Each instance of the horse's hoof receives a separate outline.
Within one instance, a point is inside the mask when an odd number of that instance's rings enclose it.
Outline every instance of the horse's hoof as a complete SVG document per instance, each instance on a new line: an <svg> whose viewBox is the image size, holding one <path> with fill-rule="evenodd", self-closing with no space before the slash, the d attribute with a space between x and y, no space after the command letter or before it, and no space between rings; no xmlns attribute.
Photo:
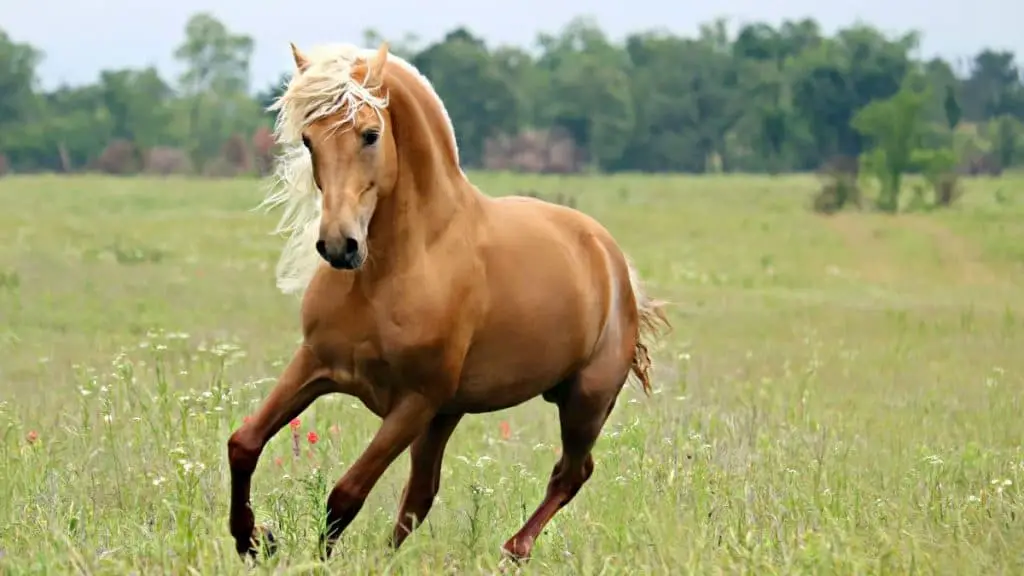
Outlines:
<svg viewBox="0 0 1024 576"><path fill-rule="evenodd" d="M277 541L269 527L264 525L260 525L253 528L253 533L247 546L239 546L238 551L239 555L245 560L256 560L260 549L263 550L267 558L272 557L277 551Z"/></svg>
<svg viewBox="0 0 1024 576"><path fill-rule="evenodd" d="M501 558L498 564L499 573L504 574L516 574L520 572L523 564L529 560L529 556L523 554L518 551L509 549L507 546L501 548Z"/></svg>
<svg viewBox="0 0 1024 576"><path fill-rule="evenodd" d="M278 543L273 533L267 525L260 525L255 528L254 533L254 539L259 547L262 547L265 553L268 558L274 556L278 550Z"/></svg>
<svg viewBox="0 0 1024 576"><path fill-rule="evenodd" d="M321 535L319 542L319 552L318 557L322 563L327 563L335 552L335 547L337 544L337 538L328 538L324 535Z"/></svg>
<svg viewBox="0 0 1024 576"><path fill-rule="evenodd" d="M519 574L522 570L521 562L522 560L507 553L503 553L501 559L498 564L498 574Z"/></svg>

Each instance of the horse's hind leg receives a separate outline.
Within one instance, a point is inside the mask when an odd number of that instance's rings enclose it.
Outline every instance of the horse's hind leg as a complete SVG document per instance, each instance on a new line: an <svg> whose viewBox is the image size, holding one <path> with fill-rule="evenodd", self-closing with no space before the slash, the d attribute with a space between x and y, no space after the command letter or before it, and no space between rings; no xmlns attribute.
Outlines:
<svg viewBox="0 0 1024 576"><path fill-rule="evenodd" d="M454 430L461 419L463 414L438 414L430 423L426 431L415 440L410 448L411 462L409 477L405 487L390 543L396 550L418 525L423 522L431 508L439 489L442 461L445 448Z"/></svg>
<svg viewBox="0 0 1024 576"><path fill-rule="evenodd" d="M607 354L585 368L574 378L560 384L550 397L558 404L562 443L562 455L552 471L544 500L519 531L503 545L503 551L514 560L529 558L535 540L554 515L564 506L569 503L592 474L594 466L591 450L603 427L628 374L628 365Z"/></svg>

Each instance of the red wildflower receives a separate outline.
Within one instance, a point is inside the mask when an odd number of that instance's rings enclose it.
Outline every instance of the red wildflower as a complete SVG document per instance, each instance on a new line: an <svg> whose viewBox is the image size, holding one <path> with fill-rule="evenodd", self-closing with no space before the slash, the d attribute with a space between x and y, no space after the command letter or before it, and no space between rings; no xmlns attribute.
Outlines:
<svg viewBox="0 0 1024 576"><path fill-rule="evenodd" d="M309 431L307 435L307 440L309 444L314 445L319 441L319 435L314 431Z"/></svg>
<svg viewBox="0 0 1024 576"><path fill-rule="evenodd" d="M506 421L501 421L499 425L500 431L500 437L504 440L510 439L511 435L511 431L509 423Z"/></svg>
<svg viewBox="0 0 1024 576"><path fill-rule="evenodd" d="M38 439L38 433L34 431L29 431L26 437L27 441L31 444L31 443L35 443Z"/></svg>
<svg viewBox="0 0 1024 576"><path fill-rule="evenodd" d="M289 425L293 430L297 430L301 425L301 422L299 418L296 418L291 421Z"/></svg>
<svg viewBox="0 0 1024 576"><path fill-rule="evenodd" d="M275 466L282 467L283 465L283 461L281 457L275 457L274 462Z"/></svg>

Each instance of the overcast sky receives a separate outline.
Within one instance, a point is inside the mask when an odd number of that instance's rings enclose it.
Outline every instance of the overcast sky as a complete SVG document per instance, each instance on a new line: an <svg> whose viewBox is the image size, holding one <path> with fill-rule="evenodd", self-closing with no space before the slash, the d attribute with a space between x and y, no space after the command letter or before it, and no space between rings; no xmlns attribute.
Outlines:
<svg viewBox="0 0 1024 576"><path fill-rule="evenodd" d="M739 23L758 20L776 23L787 18L814 17L829 32L860 19L893 33L914 29L923 31L922 56L942 55L950 59L969 57L984 46L1014 50L1024 62L1024 0L719 0L699 2L684 0L465 0L347 0L289 1L245 0L0 0L0 27L17 41L30 42L47 54L40 71L44 86L50 88L62 82L76 84L94 81L100 69L156 65L169 81L181 70L170 55L181 40L186 19L198 10L210 11L233 31L248 33L256 42L251 75L255 88L261 88L290 66L287 42L293 40L301 46L328 41L360 41L363 29L374 27L387 38L399 38L411 31L425 41L434 41L456 25L465 25L492 44L507 43L530 46L539 31L556 31L575 15L591 15L615 41L634 31L662 27L679 34L694 34L700 24L721 15Z"/></svg>

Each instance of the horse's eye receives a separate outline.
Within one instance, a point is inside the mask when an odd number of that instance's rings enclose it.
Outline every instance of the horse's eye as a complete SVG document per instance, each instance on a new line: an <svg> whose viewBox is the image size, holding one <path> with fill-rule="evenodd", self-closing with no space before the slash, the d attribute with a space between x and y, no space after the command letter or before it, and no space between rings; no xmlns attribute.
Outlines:
<svg viewBox="0 0 1024 576"><path fill-rule="evenodd" d="M364 146L367 147L372 146L377 143L380 133L376 130L368 130L362 133L362 141Z"/></svg>

